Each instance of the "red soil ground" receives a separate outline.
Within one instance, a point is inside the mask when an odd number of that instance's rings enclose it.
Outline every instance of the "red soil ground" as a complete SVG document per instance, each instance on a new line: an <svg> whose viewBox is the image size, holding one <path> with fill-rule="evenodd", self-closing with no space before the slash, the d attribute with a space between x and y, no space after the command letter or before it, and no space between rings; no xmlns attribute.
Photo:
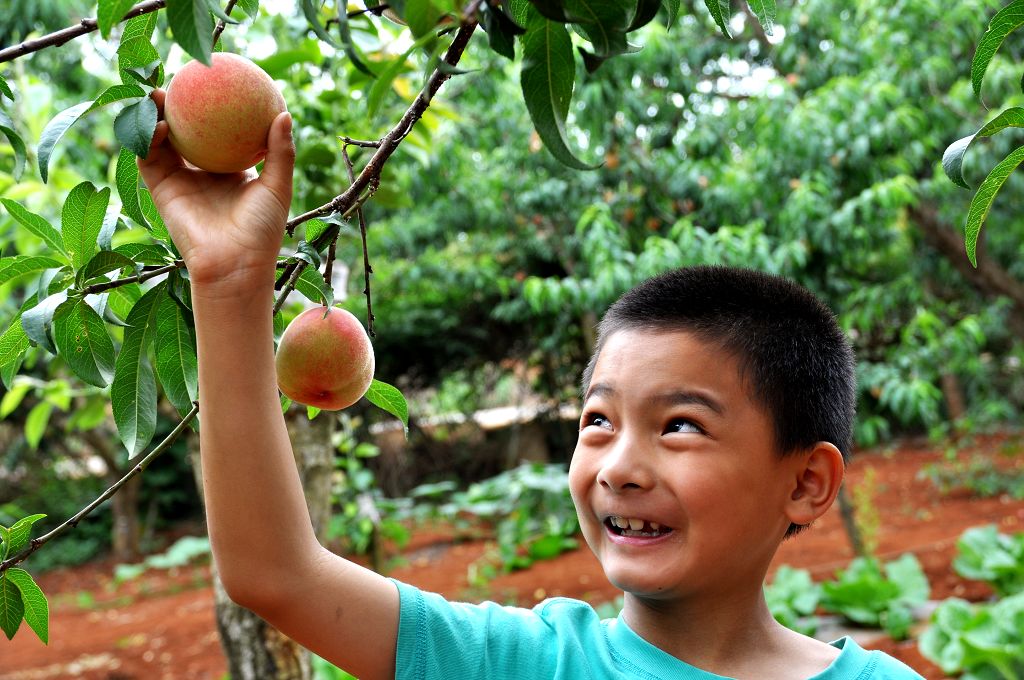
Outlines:
<svg viewBox="0 0 1024 680"><path fill-rule="evenodd" d="M166 572L154 571L132 582L118 585L113 582L113 562L101 560L79 567L41 574L38 579L51 604L50 645L44 646L24 625L12 642L0 641L0 680L28 680L75 677L97 680L184 678L194 680L223 678L227 671L216 630L208 566L198 566ZM1008 497L976 498L962 491L943 496L919 471L943 459L941 453L923 444L905 443L896 449L860 453L847 474L851 490L873 475L873 504L882 520L877 535L879 556L887 560L911 550L920 560L930 580L934 599L957 596L977 601L991 596L984 584L960 579L950 568L957 538L969 527L995 522L1006 533L1024 530L1024 501ZM498 576L483 587L470 585L466 569L493 547L484 541L453 541L449 533L417 532L389 575L457 599L486 598L528 606L550 595L578 597L596 603L612 600L618 593L607 583L596 561L585 548L539 563L523 571ZM854 556L835 508L813 528L782 546L775 563L807 568L817 580L830 577ZM1024 466L1024 446L1020 439L984 438L964 445L960 458L980 453L1003 465ZM877 636L866 643L895 655L930 679L946 677L921 656L913 640L898 644Z"/></svg>

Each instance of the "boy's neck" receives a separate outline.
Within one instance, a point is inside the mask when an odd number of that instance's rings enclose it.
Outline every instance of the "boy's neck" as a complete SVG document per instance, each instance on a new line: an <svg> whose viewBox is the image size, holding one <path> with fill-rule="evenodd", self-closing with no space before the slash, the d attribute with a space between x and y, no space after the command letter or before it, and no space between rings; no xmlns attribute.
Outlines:
<svg viewBox="0 0 1024 680"><path fill-rule="evenodd" d="M778 678L809 677L825 669L839 653L836 648L785 628L773 618L759 589L755 594L717 599L713 602L669 601L650 601L626 592L623 617L631 629L646 641L692 666L711 673L736 678ZM795 669L793 665L797 658L807 663L807 669Z"/></svg>

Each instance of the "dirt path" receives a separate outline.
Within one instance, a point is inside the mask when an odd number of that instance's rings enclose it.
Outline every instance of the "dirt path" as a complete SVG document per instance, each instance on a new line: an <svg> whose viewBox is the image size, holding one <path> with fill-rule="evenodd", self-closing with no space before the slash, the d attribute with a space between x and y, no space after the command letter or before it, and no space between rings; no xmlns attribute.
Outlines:
<svg viewBox="0 0 1024 680"><path fill-rule="evenodd" d="M38 580L51 601L51 644L45 647L24 627L11 643L0 641L0 680L27 680L75 677L93 680L161 679L220 680L227 670L217 637L208 567L200 566L168 572L152 572L130 584L113 584L113 563L101 561L43 574ZM963 493L943 496L919 473L925 466L942 460L941 454L921 445L904 444L900 449L859 455L848 475L851 489L873 477L873 502L881 521L877 536L879 555L887 559L912 550L922 562L932 584L934 600L954 595L977 601L991 594L984 585L960 579L949 568L957 539L966 528L994 522L1007 532L1024 530L1024 501L1005 496L980 500ZM596 560L584 548L538 564L528 570L502 575L483 586L470 584L466 569L491 547L483 541L453 543L445 533L420 533L405 550L402 563L388 575L452 597L473 600L485 598L528 605L554 595L577 597L596 603L611 600L617 593L605 579ZM809 569L816 579L828 578L853 556L836 509L832 510L811 530L784 544L775 562ZM991 437L975 443L973 449L1004 465L1024 466L1020 442ZM945 676L920 657L913 642L902 644L880 641L875 644L907 662L931 679Z"/></svg>

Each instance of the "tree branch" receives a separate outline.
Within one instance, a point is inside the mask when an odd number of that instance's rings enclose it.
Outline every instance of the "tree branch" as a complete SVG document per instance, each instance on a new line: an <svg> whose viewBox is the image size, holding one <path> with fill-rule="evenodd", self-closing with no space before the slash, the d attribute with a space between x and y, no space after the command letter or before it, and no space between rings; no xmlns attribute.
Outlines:
<svg viewBox="0 0 1024 680"><path fill-rule="evenodd" d="M427 83L400 120L380 141L380 146L347 190L327 203L292 219L286 224L287 234L292 235L296 226L314 218L335 213L345 213L353 206L365 188L378 181L384 165L426 110L432 98L443 83L451 77L451 73L439 68L434 70ZM443 60L449 66L456 66L478 24L474 17L461 25Z"/></svg>
<svg viewBox="0 0 1024 680"><path fill-rule="evenodd" d="M31 540L29 546L18 554L11 557L0 563L0 574L22 562L44 545L74 527L101 504L117 493L119 489L131 479L145 470L151 462L168 449L198 413L199 407L198 402L193 402L193 408L164 440L132 467L129 471L102 494L73 516L45 535Z"/></svg>
<svg viewBox="0 0 1024 680"><path fill-rule="evenodd" d="M94 31L99 27L96 18L88 18L82 20L77 24L46 35L36 39L25 41L17 45L0 50L0 63L7 62L33 52L50 47L63 45L73 39ZM126 20L161 9L166 5L165 0L147 0L137 4L126 13L122 20Z"/></svg>

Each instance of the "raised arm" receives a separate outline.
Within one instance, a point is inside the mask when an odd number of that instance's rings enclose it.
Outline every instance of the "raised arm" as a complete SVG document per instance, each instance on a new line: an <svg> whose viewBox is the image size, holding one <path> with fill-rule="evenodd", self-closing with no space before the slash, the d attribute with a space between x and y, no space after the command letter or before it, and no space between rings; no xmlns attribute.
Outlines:
<svg viewBox="0 0 1024 680"><path fill-rule="evenodd" d="M275 267L291 200L295 152L289 114L280 114L271 129L268 152L263 173L211 174L187 167L166 140L166 123L160 122L148 156L138 166L190 274L199 359L200 445L206 510L213 555L226 590L233 600L257 613L288 636L361 679L392 678L398 625L398 593L388 579L326 551L314 535L279 401L274 364L272 314ZM162 111L163 92L153 93Z"/></svg>

